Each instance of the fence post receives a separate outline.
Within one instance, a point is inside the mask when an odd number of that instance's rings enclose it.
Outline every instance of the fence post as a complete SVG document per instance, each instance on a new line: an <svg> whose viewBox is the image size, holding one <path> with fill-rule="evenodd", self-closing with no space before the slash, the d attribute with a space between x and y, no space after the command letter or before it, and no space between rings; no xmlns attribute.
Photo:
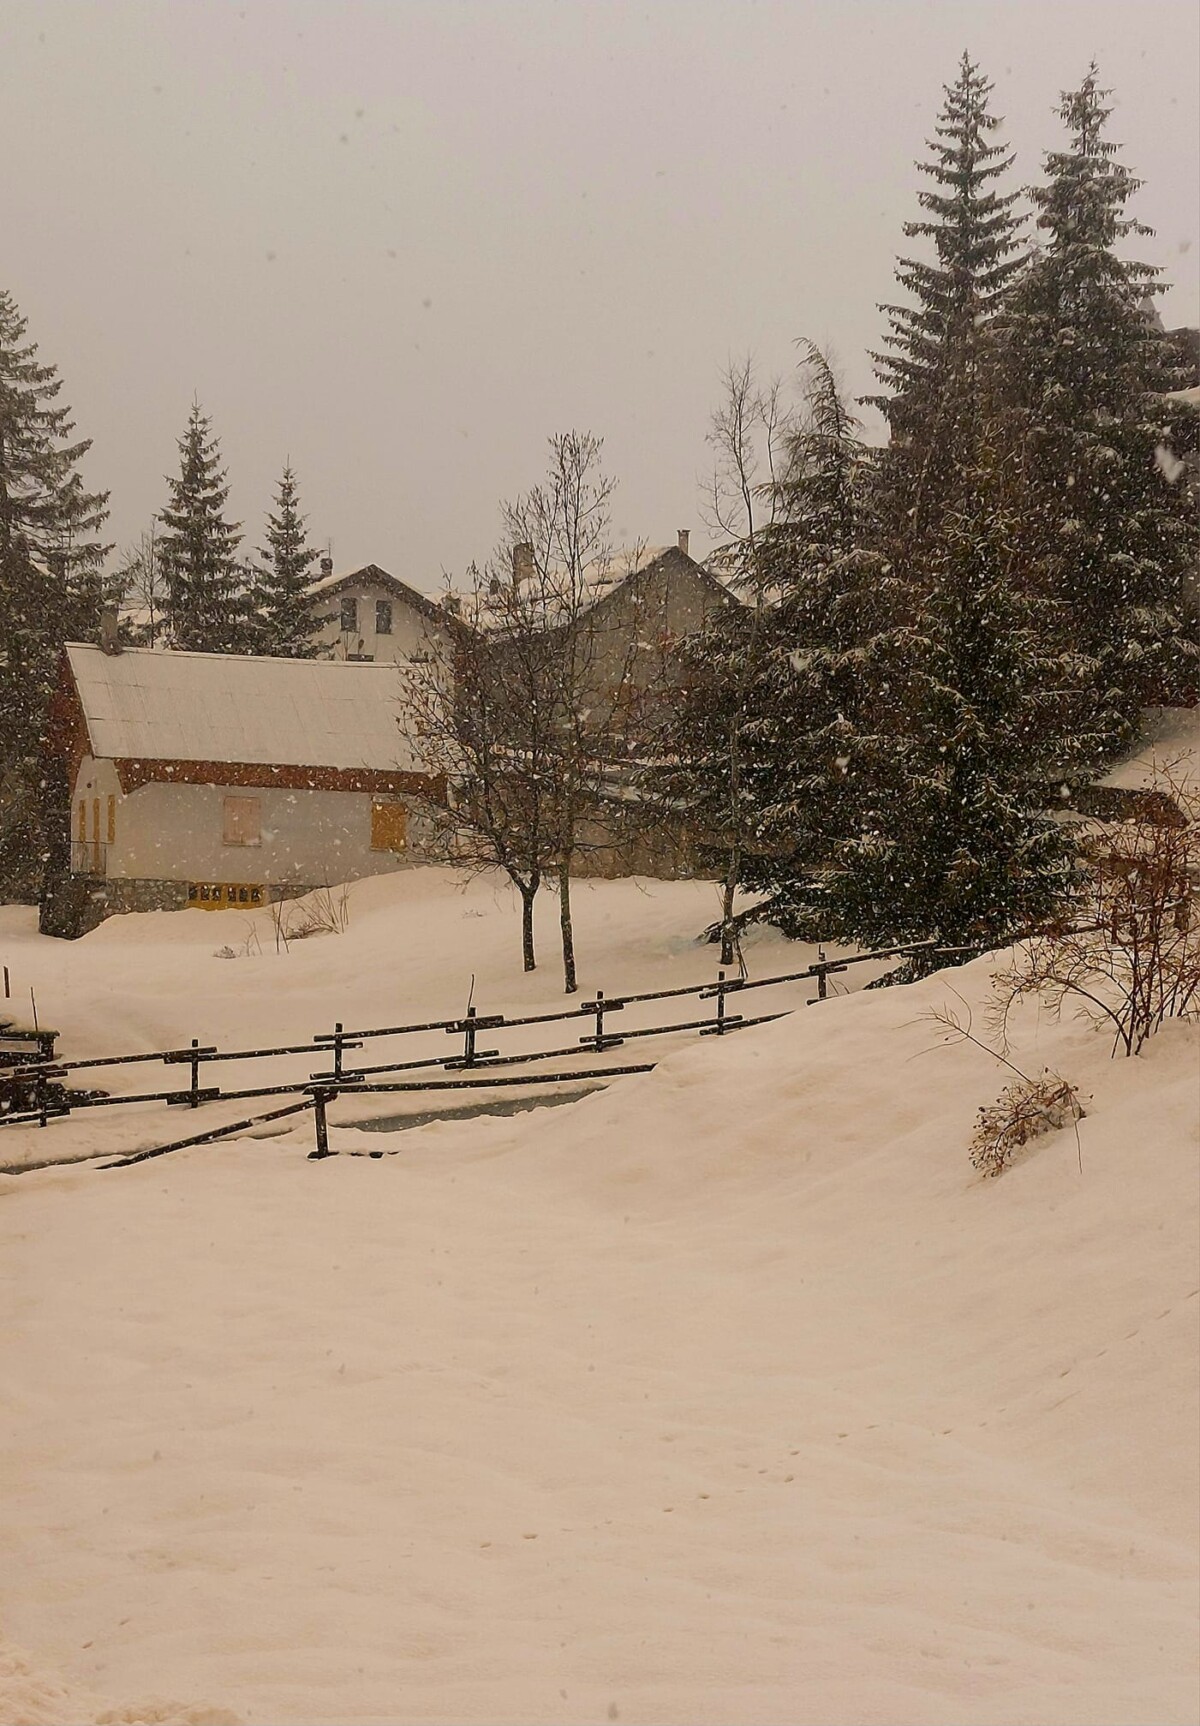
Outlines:
<svg viewBox="0 0 1200 1726"><path fill-rule="evenodd" d="M620 1046L625 1038L605 1032L605 1015L624 1010L625 1003L622 999L606 1000L603 990L597 988L594 1001L580 1004L579 1012L594 1014L596 1026L594 1035L580 1037L578 1042L594 1047L597 1053Z"/></svg>
<svg viewBox="0 0 1200 1726"><path fill-rule="evenodd" d="M343 1058L343 1042L342 1038L343 1022L339 1021L335 1023L333 1042L334 1057L333 1064L333 1073L334 1079L340 1082L343 1076L342 1062Z"/></svg>
<svg viewBox="0 0 1200 1726"><path fill-rule="evenodd" d="M723 1035L725 1028L725 984L726 974L724 969L719 969L717 987L717 1008L715 1032L718 1036Z"/></svg>
<svg viewBox="0 0 1200 1726"><path fill-rule="evenodd" d="M467 1008L465 1019L463 1023L464 1044L463 1067L470 1068L474 1066L476 1053L476 1008L472 1005Z"/></svg>
<svg viewBox="0 0 1200 1726"><path fill-rule="evenodd" d="M196 1109L199 1105L199 1070L200 1064L198 1056L194 1052L189 1062L191 1077L190 1085L189 1108ZM199 1039L194 1037L191 1041L191 1050L196 1051L199 1047Z"/></svg>
<svg viewBox="0 0 1200 1726"><path fill-rule="evenodd" d="M312 1155L313 1159L325 1158L332 1154L329 1149L326 1107L331 1094L328 1090L318 1089L313 1091L316 1148Z"/></svg>

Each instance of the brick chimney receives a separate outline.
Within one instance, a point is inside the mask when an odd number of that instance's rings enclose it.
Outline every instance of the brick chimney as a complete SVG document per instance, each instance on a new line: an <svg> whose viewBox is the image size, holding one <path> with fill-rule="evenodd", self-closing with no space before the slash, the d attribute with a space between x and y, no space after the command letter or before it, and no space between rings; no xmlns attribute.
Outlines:
<svg viewBox="0 0 1200 1726"><path fill-rule="evenodd" d="M119 655L122 650L119 638L119 619L118 608L114 605L104 605L100 613L99 636L99 645L104 653L110 655Z"/></svg>
<svg viewBox="0 0 1200 1726"><path fill-rule="evenodd" d="M533 578L534 574L534 546L528 542L515 543L512 549L512 568L514 583L518 585Z"/></svg>
<svg viewBox="0 0 1200 1726"><path fill-rule="evenodd" d="M689 556L689 548L690 530L685 528L677 530L677 540L678 550L685 556Z"/></svg>

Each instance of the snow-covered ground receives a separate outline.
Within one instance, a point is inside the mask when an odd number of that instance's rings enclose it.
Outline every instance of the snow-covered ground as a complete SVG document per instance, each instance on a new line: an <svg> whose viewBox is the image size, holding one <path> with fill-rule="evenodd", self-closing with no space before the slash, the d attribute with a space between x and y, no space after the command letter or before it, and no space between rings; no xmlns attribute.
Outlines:
<svg viewBox="0 0 1200 1726"><path fill-rule="evenodd" d="M1081 1127L1039 1141L998 1181L975 1177L964 1150L975 1112L1009 1076L976 1047L939 1047L930 1009L987 993L984 961L910 989L852 995L720 1042L680 1039L656 1070L560 1109L421 1127L392 1139L336 1128L334 1146L397 1149L395 1156L307 1161L311 1128L185 1152L123 1171L53 1167L1 1180L6 1488L0 1563L0 1624L26 1657L0 1663L0 1719L58 1721L1186 1722L1197 1718L1197 1141L1200 1136L1200 1044L1194 1027L1170 1026L1138 1061L1110 1062L1107 1041L1079 1025L1022 1020L1013 1058L1062 1070L1089 1095ZM511 906L482 883L462 898L431 872L356 889L349 932L258 956L212 959L238 920L199 913L116 920L75 946L38 941L24 912L0 912L0 953L77 1054L207 1037L224 1042L461 1009L472 969L480 1006L530 1010L556 1000L548 917L545 973L519 977ZM713 910L711 887L593 882L579 891L584 987L668 986L712 975L712 954L691 939ZM45 1130L3 1129L3 1143L161 1142L178 1113L104 1110ZM791 969L804 954L764 937L751 970Z"/></svg>

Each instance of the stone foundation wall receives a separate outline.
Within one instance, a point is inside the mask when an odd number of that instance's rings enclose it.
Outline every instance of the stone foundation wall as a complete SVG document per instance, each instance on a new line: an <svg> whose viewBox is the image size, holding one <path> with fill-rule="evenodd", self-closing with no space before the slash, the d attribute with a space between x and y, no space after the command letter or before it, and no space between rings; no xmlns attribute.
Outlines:
<svg viewBox="0 0 1200 1726"><path fill-rule="evenodd" d="M189 904L187 882L129 878L105 878L75 874L62 877L43 893L39 915L39 931L44 934L70 940L81 938L109 917L136 912L185 910ZM266 903L299 898L323 884L292 884L273 885L267 889ZM214 933L219 929L222 912L213 911Z"/></svg>

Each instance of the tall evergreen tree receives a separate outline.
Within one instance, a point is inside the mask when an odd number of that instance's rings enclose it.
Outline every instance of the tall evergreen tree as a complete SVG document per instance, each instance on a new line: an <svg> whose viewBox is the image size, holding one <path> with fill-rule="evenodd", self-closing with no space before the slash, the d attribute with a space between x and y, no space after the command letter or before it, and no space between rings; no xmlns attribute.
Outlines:
<svg viewBox="0 0 1200 1726"><path fill-rule="evenodd" d="M889 353L876 358L891 439L877 464L872 541L885 573L886 615L870 639L869 689L859 703L858 733L867 744L867 767L848 809L854 823L833 849L810 904L823 907L826 932L864 943L930 940L953 945L994 944L1055 908L1073 881L1072 860L1057 827L1038 811L1042 780L1056 760L1056 719L1049 694L1062 680L1044 644L1041 608L1019 590L1007 549L1013 525L996 488L994 325L1021 270L1015 196L997 189L1013 158L993 139L999 123L987 108L991 86L965 54L956 83L948 88L929 160L918 165L935 183L919 195L927 218L906 225L905 234L932 242L934 263L903 259L896 274L914 302L890 312Z"/></svg>
<svg viewBox="0 0 1200 1726"><path fill-rule="evenodd" d="M1043 241L1000 320L1000 360L1006 406L1006 474L1020 563L1034 589L1057 606L1059 639L1076 657L1076 677L1091 693L1095 723L1116 740L1144 701L1180 699L1196 676L1195 627L1185 605L1186 584L1200 545L1200 524L1168 451L1194 436L1195 412L1166 394L1186 382L1175 349L1145 305L1158 288L1156 268L1117 255L1122 241L1149 231L1125 212L1139 183L1117 158L1117 146L1104 136L1110 110L1094 64L1078 90L1065 94L1059 112L1070 134L1065 148L1046 156L1046 183L1032 191Z"/></svg>
<svg viewBox="0 0 1200 1726"><path fill-rule="evenodd" d="M873 742L861 728L873 667L882 661L890 587L881 558L869 548L866 519L870 460L824 355L804 342L804 407L799 413L789 410L771 474L760 489L771 492L765 520L741 545L739 590L747 599L716 611L671 654L669 694L643 776L651 809L676 817L686 809L690 827L717 854L727 875L732 860L737 888L758 897L735 914L727 889L722 918L723 959L731 958L730 937L747 921L767 918L793 934L812 933L809 875L841 834L855 828L848 809L866 775Z"/></svg>
<svg viewBox="0 0 1200 1726"><path fill-rule="evenodd" d="M107 515L107 495L86 492L77 465L90 447L90 440L72 441L70 410L56 401L62 386L55 367L39 362L37 346L26 339L27 324L10 295L0 290L0 891L31 895L52 836L47 824L51 809L63 800L60 786L46 783L50 767L44 751L46 721L63 641L94 635L99 614L99 567L106 550L96 537Z"/></svg>
<svg viewBox="0 0 1200 1726"><path fill-rule="evenodd" d="M1057 677L1053 654L1045 646L1041 608L1022 594L1004 554L1005 524L990 518L986 495L977 491L959 499L943 516L937 550L920 590L920 608L892 638L887 680L874 683L866 710L878 723L869 772L852 807L857 826L836 846L809 900L826 934L868 945L930 940L953 946L996 946L1057 910L1076 884L1074 859L1064 832L1044 810L1045 786L1057 763L1056 727L1046 719Z"/></svg>
<svg viewBox="0 0 1200 1726"><path fill-rule="evenodd" d="M748 847L741 880L745 889L764 895L754 912L794 935L820 935L827 920L820 878L833 849L859 826L861 801L884 774L883 754L892 748L880 723L878 691L890 689L907 596L875 543L871 458L824 354L806 342L806 412L790 440L777 518L760 551L764 571L777 600L757 686L759 759L750 787L756 814L754 846Z"/></svg>
<svg viewBox="0 0 1200 1726"><path fill-rule="evenodd" d="M159 516L164 528L158 547L166 581L166 619L172 643L178 649L235 653L253 650L253 630L246 574L237 557L241 525L227 521L223 513L229 490L210 420L194 402L179 448L181 460L179 476L168 478L171 500Z"/></svg>
<svg viewBox="0 0 1200 1726"><path fill-rule="evenodd" d="M1015 158L993 138L1001 122L987 108L992 86L964 52L956 82L947 88L927 160L916 165L933 183L918 194L925 218L904 224L904 235L932 242L933 262L905 257L897 262L897 280L911 298L908 304L883 306L890 324L885 353L873 355L882 393L869 399L886 418L891 439L881 461L881 507L885 526L900 543L894 548L903 556L931 522L935 532L956 465L967 459L979 428L977 384L980 348L987 327L1022 265L1018 252L1021 221L1012 208L1020 194L1000 191L997 184Z"/></svg>
<svg viewBox="0 0 1200 1726"><path fill-rule="evenodd" d="M313 657L318 651L313 638L313 621L307 591L312 578L311 569L319 553L306 542L305 517L300 513L298 487L289 461L283 470L275 500L275 513L267 517L266 548L259 553L263 564L254 572L254 627L258 652L274 656Z"/></svg>

